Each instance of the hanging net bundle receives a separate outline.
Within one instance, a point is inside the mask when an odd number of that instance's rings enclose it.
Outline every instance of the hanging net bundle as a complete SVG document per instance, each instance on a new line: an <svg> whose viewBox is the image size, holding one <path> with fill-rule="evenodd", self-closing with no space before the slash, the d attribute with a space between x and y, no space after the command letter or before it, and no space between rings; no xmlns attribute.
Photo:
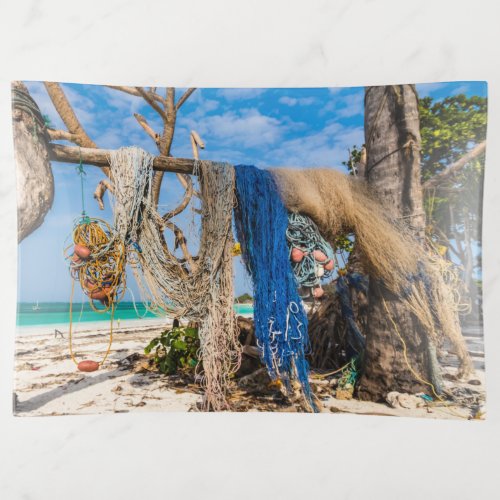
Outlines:
<svg viewBox="0 0 500 500"><path fill-rule="evenodd" d="M293 270L299 284L316 298L320 298L323 294L323 290L321 284L333 276L335 265L335 255L332 247L322 236L316 224L308 217L304 215L292 212L288 214L288 227L286 233Z"/></svg>
<svg viewBox="0 0 500 500"><path fill-rule="evenodd" d="M311 217L327 241L334 242L338 235L354 233L358 249L363 260L363 266L370 278L379 280L390 292L400 297L422 326L429 340L439 346L446 337L450 340L460 361L460 375L467 375L473 368L459 324L458 313L460 307L457 278L450 264L436 253L429 252L397 221L392 220L387 216L381 203L372 198L364 182L331 169L314 169L302 170L282 168L272 170L281 198L289 211Z"/></svg>
<svg viewBox="0 0 500 500"><path fill-rule="evenodd" d="M256 340L261 352L261 356L272 378L282 380L289 390L293 380L299 380L304 395L310 406L315 409L308 379L309 369L305 356L309 346L307 329L308 325L307 316L297 290L298 284L292 268L286 234L289 222L288 213L280 197L275 183L270 173L251 166L236 166L236 187L238 204L235 209L236 230L247 270L252 278L254 289L254 319Z"/></svg>
<svg viewBox="0 0 500 500"><path fill-rule="evenodd" d="M154 311L168 311L169 315L199 323L200 357L203 365L202 378L205 391L205 409L227 410L226 393L230 377L239 364L240 356L237 327L233 309L232 230L232 214L234 203L234 168L229 164L197 161L194 173L198 175L202 217L199 253L197 259L192 261L190 268L168 250L163 234L168 222L157 213L152 194L153 156L139 148L131 147L112 152L110 159L111 178L113 182L114 202L114 227L119 238L127 247L132 268L146 303Z"/></svg>

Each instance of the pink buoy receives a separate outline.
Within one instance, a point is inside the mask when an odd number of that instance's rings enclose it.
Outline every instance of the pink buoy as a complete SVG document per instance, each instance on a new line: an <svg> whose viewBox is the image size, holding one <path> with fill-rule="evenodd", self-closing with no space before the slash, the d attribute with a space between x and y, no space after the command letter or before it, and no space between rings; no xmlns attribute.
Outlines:
<svg viewBox="0 0 500 500"><path fill-rule="evenodd" d="M318 262L324 262L327 260L327 256L320 250L314 250L313 255L314 259Z"/></svg>
<svg viewBox="0 0 500 500"><path fill-rule="evenodd" d="M95 361L89 360L86 360L79 362L77 366L78 370L82 371L83 372L92 372L98 370L99 366L99 363Z"/></svg>
<svg viewBox="0 0 500 500"><path fill-rule="evenodd" d="M88 259L91 255L91 251L88 247L78 244L77 243L74 247L74 253L80 258L84 260Z"/></svg>
<svg viewBox="0 0 500 500"><path fill-rule="evenodd" d="M326 271L332 271L334 268L334 262L333 260L329 260L325 265L324 267Z"/></svg>
<svg viewBox="0 0 500 500"><path fill-rule="evenodd" d="M89 295L92 299L97 299L95 300L103 301L107 300L110 294L111 294L112 288L108 286L105 286L92 291Z"/></svg>
<svg viewBox="0 0 500 500"><path fill-rule="evenodd" d="M298 263L299 262L304 258L304 252L298 248L293 248L291 254L291 258L292 262Z"/></svg>
<svg viewBox="0 0 500 500"><path fill-rule="evenodd" d="M318 287L313 290L313 297L316 298L321 298L324 294L324 290L320 287Z"/></svg>

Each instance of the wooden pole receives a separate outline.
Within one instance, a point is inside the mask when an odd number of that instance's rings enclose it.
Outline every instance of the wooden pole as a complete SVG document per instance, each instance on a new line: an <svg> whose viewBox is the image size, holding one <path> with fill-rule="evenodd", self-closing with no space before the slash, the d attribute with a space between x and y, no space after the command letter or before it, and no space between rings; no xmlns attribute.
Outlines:
<svg viewBox="0 0 500 500"><path fill-rule="evenodd" d="M80 148L76 146L69 146L57 144L49 144L49 150L50 160L59 162L79 164L80 160L85 164L97 166L102 168L110 166L109 161L111 150L88 148ZM163 171L187 174L193 174L195 159L174 158L160 155L154 158L153 165L153 169L157 171Z"/></svg>

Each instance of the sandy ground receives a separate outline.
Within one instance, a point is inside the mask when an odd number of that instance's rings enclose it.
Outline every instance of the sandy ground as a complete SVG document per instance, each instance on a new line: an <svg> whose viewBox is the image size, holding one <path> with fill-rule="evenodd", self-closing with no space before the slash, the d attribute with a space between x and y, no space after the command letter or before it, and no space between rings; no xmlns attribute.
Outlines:
<svg viewBox="0 0 500 500"><path fill-rule="evenodd" d="M142 355L144 347L165 328L165 320L149 319L123 322L115 332L112 350L104 366L96 372L88 373L79 372L69 355L67 327L57 328L65 335L54 337L54 326L43 329L22 329L16 339L14 414L18 416L36 416L127 412L132 411L197 411L202 400L199 388L195 384L187 385L177 377L166 377L156 372L145 369L145 359ZM470 418L478 413L484 416L485 385L484 374L484 355L478 335L472 333L468 339L477 372L466 381L459 382L454 377L456 370L451 356L445 370L445 388L457 395L464 403L464 407L436 402L427 404L419 397L396 396L394 405L339 399L335 398L335 379L320 378L313 374L311 379L321 412L436 418ZM89 359L100 361L107 347L109 325L100 323L82 325L75 335L74 348L78 360ZM246 402L238 411L301 411L298 404L284 402L276 393L275 387L266 394L257 389L259 396L253 400L252 391L238 389ZM262 388L267 383L258 382Z"/></svg>
<svg viewBox="0 0 500 500"><path fill-rule="evenodd" d="M14 413L19 416L30 415L54 415L108 413L135 411L187 411L202 398L196 393L182 391L172 386L169 379L153 372L134 373L130 356L142 352L147 343L164 329L156 319L139 324L122 321L119 329L115 330L112 350L104 366L96 372L88 373L79 372L69 355L67 329L59 328L65 338L55 337L53 326L52 333L37 334L24 332L16 338L16 345ZM89 359L100 361L107 347L108 331L102 323L84 326L75 336L74 348L78 360Z"/></svg>

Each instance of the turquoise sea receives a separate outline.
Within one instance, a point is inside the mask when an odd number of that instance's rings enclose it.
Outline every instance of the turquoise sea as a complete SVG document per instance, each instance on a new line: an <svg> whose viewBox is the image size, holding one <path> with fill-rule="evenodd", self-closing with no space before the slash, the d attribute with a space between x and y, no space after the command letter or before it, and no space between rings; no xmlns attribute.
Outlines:
<svg viewBox="0 0 500 500"><path fill-rule="evenodd" d="M17 310L17 326L28 326L64 324L69 323L69 303L65 302L42 302L38 303L18 303ZM115 313L115 319L126 320L158 317L146 310L141 303L136 303L135 308L133 302L122 302L118 304ZM92 310L88 302L84 302L82 310L82 303L73 303L73 321L89 322L105 321L110 319L110 313L98 313ZM254 313L252 304L235 304L234 308L236 313L246 315Z"/></svg>

